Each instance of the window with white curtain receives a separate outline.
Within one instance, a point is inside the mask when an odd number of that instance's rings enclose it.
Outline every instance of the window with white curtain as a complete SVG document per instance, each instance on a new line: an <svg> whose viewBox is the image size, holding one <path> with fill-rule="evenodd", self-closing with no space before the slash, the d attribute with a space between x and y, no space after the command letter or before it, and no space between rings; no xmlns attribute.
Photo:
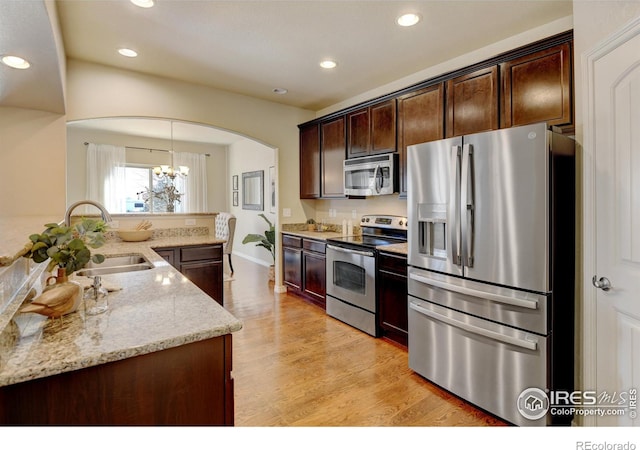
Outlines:
<svg viewBox="0 0 640 450"><path fill-rule="evenodd" d="M176 204L175 212L207 212L207 181L206 158L205 154L182 152L174 152L173 157L174 166L187 166L189 169L189 175L185 177L180 176L176 177L176 187L180 193L183 193L181 202Z"/></svg>
<svg viewBox="0 0 640 450"><path fill-rule="evenodd" d="M126 164L126 147L104 144L88 144L87 153L87 198L102 203L111 213L156 212L167 212L166 201L160 196L155 196L152 192L160 192L171 181L166 177L159 177L153 173L153 166ZM175 212L207 212L207 182L206 155L196 153L174 152L172 156L172 166L186 166L190 169L187 177L177 176L173 182L181 196L180 201L175 203Z"/></svg>
<svg viewBox="0 0 640 450"><path fill-rule="evenodd" d="M103 204L111 213L121 213L126 211L126 196L124 190L126 155L125 147L106 144L97 144L89 143L87 149L87 199L93 200Z"/></svg>

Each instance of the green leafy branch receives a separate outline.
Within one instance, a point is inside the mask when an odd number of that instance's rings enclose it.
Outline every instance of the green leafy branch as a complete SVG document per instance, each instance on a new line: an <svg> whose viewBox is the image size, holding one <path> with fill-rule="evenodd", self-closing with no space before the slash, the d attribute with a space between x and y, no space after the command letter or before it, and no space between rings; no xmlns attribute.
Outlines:
<svg viewBox="0 0 640 450"><path fill-rule="evenodd" d="M264 235L256 234L249 234L244 238L242 242L243 244L252 243L256 242L256 246L265 248L270 252L272 257L275 263L275 228L271 221L263 214L259 214L259 217L261 217L266 221L269 226L269 230L265 230Z"/></svg>
<svg viewBox="0 0 640 450"><path fill-rule="evenodd" d="M50 260L46 271L51 271L57 266L65 269L68 275L82 268L90 261L97 263L103 262L105 258L102 254L91 254L90 248L98 248L105 244L104 233L106 226L102 220L84 219L72 227L51 223L45 225L46 229L40 234L34 234L28 237L33 245L28 253L23 256L32 259L37 263L41 263Z"/></svg>

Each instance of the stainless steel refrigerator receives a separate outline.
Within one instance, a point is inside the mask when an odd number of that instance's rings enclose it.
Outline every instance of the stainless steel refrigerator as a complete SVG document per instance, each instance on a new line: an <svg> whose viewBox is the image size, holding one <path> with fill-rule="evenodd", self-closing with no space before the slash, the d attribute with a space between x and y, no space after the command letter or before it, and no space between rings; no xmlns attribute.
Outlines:
<svg viewBox="0 0 640 450"><path fill-rule="evenodd" d="M569 424L572 414L557 414L557 392L572 392L574 379L575 165L574 140L550 131L543 123L476 134L410 146L408 152L409 279L408 283L409 333L409 365L417 373L473 404L513 424L522 425Z"/></svg>

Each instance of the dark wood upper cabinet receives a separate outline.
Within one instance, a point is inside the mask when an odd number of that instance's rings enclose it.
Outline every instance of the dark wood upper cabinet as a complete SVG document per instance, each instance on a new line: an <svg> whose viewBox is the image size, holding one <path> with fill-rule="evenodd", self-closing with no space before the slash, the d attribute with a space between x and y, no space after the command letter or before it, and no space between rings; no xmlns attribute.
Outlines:
<svg viewBox="0 0 640 450"><path fill-rule="evenodd" d="M411 145L451 137L541 122L571 130L573 125L573 81L572 52L573 32L570 31L509 51L473 65L440 75L398 91L331 114L300 126L301 198L343 198L343 160L380 153L399 152L399 183L400 197L405 199L407 192L407 175L406 168L407 148ZM319 170L318 165L318 128L314 129L319 123Z"/></svg>
<svg viewBox="0 0 640 450"><path fill-rule="evenodd" d="M300 168L299 172L300 180L300 199L312 199L319 198L321 194L320 189L320 130L318 124L312 124L300 128Z"/></svg>
<svg viewBox="0 0 640 450"><path fill-rule="evenodd" d="M499 125L499 98L498 65L477 70L471 73L456 77L447 81L447 108L446 138L450 137L498 129Z"/></svg>
<svg viewBox="0 0 640 450"><path fill-rule="evenodd" d="M564 43L548 49L539 51L501 64L502 90L502 108L501 127L504 128L542 122L546 122L551 125L564 125L572 123L572 88L571 47L570 43Z"/></svg>
<svg viewBox="0 0 640 450"><path fill-rule="evenodd" d="M347 114L347 124L348 128L347 141L347 154L348 158L352 158L382 153L396 152L396 108L397 103L396 99L389 100L360 109Z"/></svg>
<svg viewBox="0 0 640 450"><path fill-rule="evenodd" d="M348 131L347 146L348 157L350 158L369 155L370 149L370 113L369 108L366 108L347 114Z"/></svg>
<svg viewBox="0 0 640 450"><path fill-rule="evenodd" d="M321 144L320 148L321 156L321 198L344 198L343 163L346 153L345 116L339 117L321 124Z"/></svg>
<svg viewBox="0 0 640 450"><path fill-rule="evenodd" d="M444 83L438 84L398 97L398 142L400 173L400 197L406 196L407 190L407 172L406 168L407 146L444 138Z"/></svg>

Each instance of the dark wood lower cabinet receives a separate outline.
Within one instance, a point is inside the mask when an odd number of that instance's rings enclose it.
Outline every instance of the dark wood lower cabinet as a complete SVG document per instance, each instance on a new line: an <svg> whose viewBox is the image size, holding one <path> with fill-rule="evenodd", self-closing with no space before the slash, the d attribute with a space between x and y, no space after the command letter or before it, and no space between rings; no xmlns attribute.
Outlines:
<svg viewBox="0 0 640 450"><path fill-rule="evenodd" d="M225 335L147 354L0 388L0 423L10 425L24 424L29 425L234 425L234 387L231 375L232 363L232 335Z"/></svg>
<svg viewBox="0 0 640 450"><path fill-rule="evenodd" d="M326 243L322 241L304 238L297 236L282 234L284 282L287 286L289 292L299 295L324 308L326 307L326 259L325 255L326 249Z"/></svg>
<svg viewBox="0 0 640 450"><path fill-rule="evenodd" d="M302 287L302 273L301 269L302 265L302 256L301 239L299 238L288 239L288 244L287 243L287 239L283 238L283 261L284 283L295 290L300 290ZM298 245L293 247L284 247L286 245Z"/></svg>
<svg viewBox="0 0 640 450"><path fill-rule="evenodd" d="M317 254L307 251L306 250L303 255L304 281L304 292L310 296L315 297L318 303L322 304L325 303L326 281L326 257L322 254Z"/></svg>
<svg viewBox="0 0 640 450"><path fill-rule="evenodd" d="M391 340L404 346L408 346L408 318L407 287L407 257L399 254L380 252L378 256L378 268L377 279L379 307L378 323L381 331L381 336Z"/></svg>
<svg viewBox="0 0 640 450"><path fill-rule="evenodd" d="M170 248L157 248L153 250L157 253L178 270L193 283L222 305L224 304L223 297L223 252L221 244L212 244L210 245L201 245Z"/></svg>

